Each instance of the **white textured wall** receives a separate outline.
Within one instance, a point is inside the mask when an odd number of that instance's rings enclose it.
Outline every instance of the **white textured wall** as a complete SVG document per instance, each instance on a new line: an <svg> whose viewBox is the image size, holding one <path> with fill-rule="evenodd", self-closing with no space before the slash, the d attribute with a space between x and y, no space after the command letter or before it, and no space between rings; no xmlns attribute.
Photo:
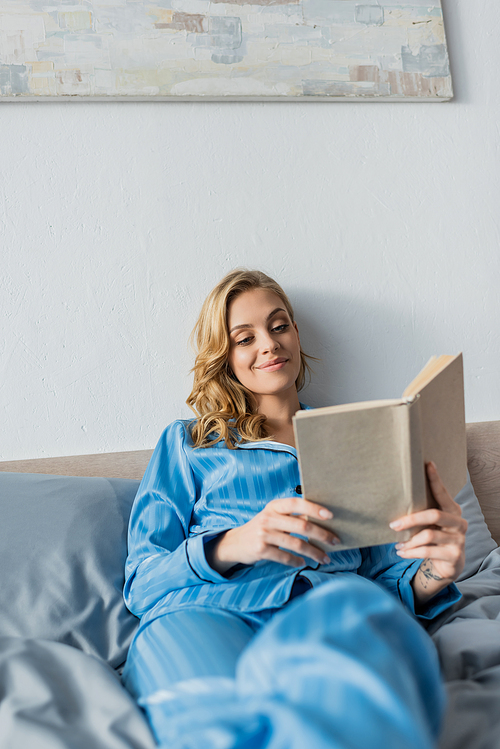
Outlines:
<svg viewBox="0 0 500 749"><path fill-rule="evenodd" d="M467 420L500 419L500 133L499 44L500 4L485 0L443 0L456 99L444 104L193 103L5 103L0 106L1 357L0 403L2 416L0 460L152 447L166 422L190 414L184 402L189 391L191 355L186 342L204 295L225 271L239 265L258 267L278 277L293 299L305 349L323 360L316 367L316 381L302 397L314 406L377 397L397 397L431 354L465 352Z"/></svg>

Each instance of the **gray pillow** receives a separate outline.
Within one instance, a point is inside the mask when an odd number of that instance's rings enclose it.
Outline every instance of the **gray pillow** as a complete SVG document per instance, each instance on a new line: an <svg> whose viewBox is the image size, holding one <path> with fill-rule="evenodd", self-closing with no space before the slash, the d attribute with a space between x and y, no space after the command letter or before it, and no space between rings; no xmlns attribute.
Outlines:
<svg viewBox="0 0 500 749"><path fill-rule="evenodd" d="M461 506L463 517L468 521L468 529L466 535L465 551L466 557L464 570L457 581L468 578L477 572L484 559L493 549L497 548L497 544L492 538L468 474L468 481L454 500Z"/></svg>
<svg viewBox="0 0 500 749"><path fill-rule="evenodd" d="M122 598L128 517L139 483L133 480L71 477L0 472L0 636L38 638L65 643L102 658L115 669L123 663L138 620L126 609Z"/></svg>

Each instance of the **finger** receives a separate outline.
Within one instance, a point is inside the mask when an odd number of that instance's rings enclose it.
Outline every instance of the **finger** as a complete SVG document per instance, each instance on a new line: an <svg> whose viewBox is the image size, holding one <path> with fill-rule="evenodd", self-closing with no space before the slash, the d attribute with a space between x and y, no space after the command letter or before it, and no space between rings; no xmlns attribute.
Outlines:
<svg viewBox="0 0 500 749"><path fill-rule="evenodd" d="M302 539L285 533L276 532L267 534L265 539L268 546L277 547L296 553L298 555L305 556L315 561L320 564L325 564L331 561L324 551Z"/></svg>
<svg viewBox="0 0 500 749"><path fill-rule="evenodd" d="M398 549L396 552L399 557L410 559L421 559L428 558L453 564L460 558L461 554L457 552L455 547L425 545L409 549Z"/></svg>
<svg viewBox="0 0 500 749"><path fill-rule="evenodd" d="M270 547L265 557L266 561L272 561L293 567L302 567L306 565L306 560L302 557L298 556L278 547Z"/></svg>
<svg viewBox="0 0 500 749"><path fill-rule="evenodd" d="M401 551L413 556L422 554L426 556L428 552L433 559L444 559L446 560L457 559L464 554L465 546L462 539L457 539L448 544L439 544L423 543L410 547L405 543L397 548L397 554Z"/></svg>
<svg viewBox="0 0 500 749"><path fill-rule="evenodd" d="M435 463L432 461L426 464L426 470L432 494L437 503L445 510L452 512L459 506L455 503L442 481L440 477Z"/></svg>
<svg viewBox="0 0 500 749"><path fill-rule="evenodd" d="M328 509L318 504L301 497L291 497L273 500L266 506L281 514L290 515L305 515L322 520L333 518L333 513Z"/></svg>
<svg viewBox="0 0 500 749"><path fill-rule="evenodd" d="M332 531L313 522L307 517L287 516L275 515L272 520L274 527L279 530L289 533L297 534L323 543L330 546L334 546L341 541Z"/></svg>
<svg viewBox="0 0 500 749"><path fill-rule="evenodd" d="M394 530L408 530L415 527L424 526L437 526L444 529L448 528L453 529L463 529L467 526L461 515L454 514L433 508L406 515L390 523L390 527Z"/></svg>
<svg viewBox="0 0 500 749"><path fill-rule="evenodd" d="M440 546L454 544L461 547L465 544L462 536L458 534L452 534L435 529L427 528L415 534L412 538L405 542L396 543L396 549L413 549L422 546L431 546L429 545Z"/></svg>

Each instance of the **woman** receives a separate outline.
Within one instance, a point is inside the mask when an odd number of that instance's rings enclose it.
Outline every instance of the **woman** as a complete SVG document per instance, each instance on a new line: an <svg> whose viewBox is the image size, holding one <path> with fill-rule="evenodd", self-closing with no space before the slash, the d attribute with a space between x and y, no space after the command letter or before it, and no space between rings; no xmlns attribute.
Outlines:
<svg viewBox="0 0 500 749"><path fill-rule="evenodd" d="M198 416L190 422L176 420L162 435L141 484L131 514L124 595L128 608L142 620L122 674L124 683L146 711L158 742L170 748L258 748L415 747L433 747L438 734L444 701L436 655L430 640L416 618L431 620L461 597L453 581L463 569L466 524L431 463L426 470L438 507L401 518L396 529L419 529L408 543L335 552L336 535L313 522L331 516L331 512L301 496L291 416L302 406L298 399L307 366L290 302L278 283L258 271L236 270L221 280L205 301L195 331L198 353L194 368L194 386L188 402ZM327 555L314 543L320 541L333 549Z"/></svg>

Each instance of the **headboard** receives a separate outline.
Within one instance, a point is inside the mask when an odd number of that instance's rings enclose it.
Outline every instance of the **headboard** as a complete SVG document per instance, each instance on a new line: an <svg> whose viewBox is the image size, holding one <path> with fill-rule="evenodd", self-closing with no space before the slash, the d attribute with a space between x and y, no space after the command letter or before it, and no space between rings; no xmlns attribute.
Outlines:
<svg viewBox="0 0 500 749"><path fill-rule="evenodd" d="M468 467L474 489L480 503L482 510L491 533L496 542L500 545L500 421L471 423L467 425L467 439Z"/></svg>
<svg viewBox="0 0 500 749"><path fill-rule="evenodd" d="M32 459L4 462L0 462L0 471L28 473L37 473L59 475L116 478L141 479L145 471L153 451L149 450L105 453L48 458Z"/></svg>
<svg viewBox="0 0 500 749"><path fill-rule="evenodd" d="M482 508L488 526L496 542L500 544L500 421L471 423L467 425L468 466L474 488ZM78 476L99 476L103 477L141 479L153 450L136 451L26 460L16 461L0 462L0 471Z"/></svg>

